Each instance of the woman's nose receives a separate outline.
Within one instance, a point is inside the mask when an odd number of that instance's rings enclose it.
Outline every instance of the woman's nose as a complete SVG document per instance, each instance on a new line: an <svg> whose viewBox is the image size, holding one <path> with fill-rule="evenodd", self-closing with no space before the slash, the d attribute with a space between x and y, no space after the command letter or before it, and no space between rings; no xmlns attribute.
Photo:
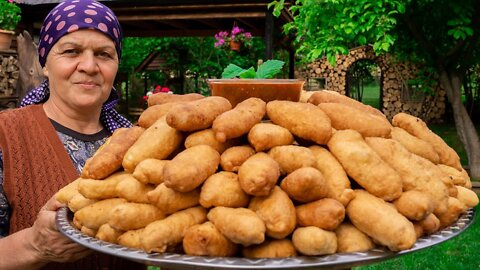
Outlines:
<svg viewBox="0 0 480 270"><path fill-rule="evenodd" d="M79 59L79 62L77 68L78 70L86 73L89 74L98 72L98 64L96 60L95 55L91 52L85 51L85 53L84 51Z"/></svg>

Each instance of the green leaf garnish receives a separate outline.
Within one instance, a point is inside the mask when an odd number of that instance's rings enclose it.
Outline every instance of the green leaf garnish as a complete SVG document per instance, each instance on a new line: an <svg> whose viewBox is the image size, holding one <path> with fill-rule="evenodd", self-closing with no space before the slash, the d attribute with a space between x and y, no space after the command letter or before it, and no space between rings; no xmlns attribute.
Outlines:
<svg viewBox="0 0 480 270"><path fill-rule="evenodd" d="M256 78L272 78L281 71L282 67L283 67L284 63L283 61L275 60L268 60L259 66L257 71L256 74Z"/></svg>
<svg viewBox="0 0 480 270"><path fill-rule="evenodd" d="M224 70L222 74L222 78L229 79L237 77L243 72L244 72L244 69L234 64L229 64Z"/></svg>
<svg viewBox="0 0 480 270"><path fill-rule="evenodd" d="M239 74L239 77L243 79L254 79L256 77L256 73L255 72L254 67L251 67L247 70L245 70Z"/></svg>
<svg viewBox="0 0 480 270"><path fill-rule="evenodd" d="M249 69L244 69L234 64L229 64L224 70L222 74L222 78L227 79L236 78L236 77L244 79L267 79L272 78L281 71L282 67L283 67L284 63L283 61L275 60L269 60L258 66L256 73L254 67L250 67Z"/></svg>

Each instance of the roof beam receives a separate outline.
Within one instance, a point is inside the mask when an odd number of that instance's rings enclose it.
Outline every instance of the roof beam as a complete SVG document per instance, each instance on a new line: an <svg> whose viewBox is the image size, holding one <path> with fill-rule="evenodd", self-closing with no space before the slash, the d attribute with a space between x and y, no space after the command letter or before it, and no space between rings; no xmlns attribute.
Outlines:
<svg viewBox="0 0 480 270"><path fill-rule="evenodd" d="M152 20L178 20L201 19L224 18L260 18L265 17L265 12L233 12L229 13L223 12L225 13L208 13L174 14L163 14L141 15L117 15L117 17L120 22L125 21Z"/></svg>

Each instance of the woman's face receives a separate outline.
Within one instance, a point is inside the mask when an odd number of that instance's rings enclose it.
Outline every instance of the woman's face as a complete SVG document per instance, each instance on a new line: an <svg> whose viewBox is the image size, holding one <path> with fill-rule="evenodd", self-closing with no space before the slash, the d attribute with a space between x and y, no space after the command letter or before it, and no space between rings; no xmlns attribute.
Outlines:
<svg viewBox="0 0 480 270"><path fill-rule="evenodd" d="M108 99L118 67L118 57L116 51L114 42L107 36L96 30L87 29L76 31L66 35L59 39L49 52L44 69L44 74L48 77L50 86L50 96L49 101L53 102L58 106L66 107L73 110L97 109L101 108L102 104Z"/></svg>

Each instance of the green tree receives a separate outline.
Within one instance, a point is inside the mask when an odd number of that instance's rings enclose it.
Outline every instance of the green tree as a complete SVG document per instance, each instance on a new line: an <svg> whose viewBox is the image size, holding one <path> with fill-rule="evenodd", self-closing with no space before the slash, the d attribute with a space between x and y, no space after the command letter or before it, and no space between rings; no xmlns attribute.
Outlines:
<svg viewBox="0 0 480 270"><path fill-rule="evenodd" d="M296 42L299 46L298 53L310 61L325 56L331 64L335 62L335 55L347 53L349 48L360 45L372 44L376 54L388 52L404 60L422 64L425 68L436 72L452 107L457 132L467 153L471 176L480 179L480 144L478 135L461 99L462 84L469 69L480 62L480 1L475 0L313 0L297 0L291 8L294 18L293 22L285 26L285 32L296 33ZM284 0L271 2L277 13L283 6Z"/></svg>

